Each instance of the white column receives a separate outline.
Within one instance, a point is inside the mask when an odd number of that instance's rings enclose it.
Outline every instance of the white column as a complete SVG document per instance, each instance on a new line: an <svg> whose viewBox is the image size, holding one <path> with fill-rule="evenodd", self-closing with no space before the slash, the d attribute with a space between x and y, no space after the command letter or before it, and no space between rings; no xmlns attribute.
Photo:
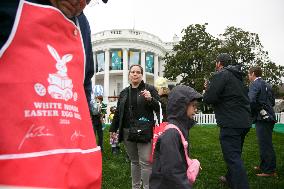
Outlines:
<svg viewBox="0 0 284 189"><path fill-rule="evenodd" d="M145 50L141 50L141 65L143 69L144 73L143 74L143 80L146 84L146 72L145 59L146 61L145 54Z"/></svg>
<svg viewBox="0 0 284 189"><path fill-rule="evenodd" d="M96 60L97 62L96 57L96 52L93 52L94 68L94 74L92 78L92 82L93 86L95 85L96 77Z"/></svg>
<svg viewBox="0 0 284 189"><path fill-rule="evenodd" d="M160 61L159 72L159 76L164 77L164 73L165 67L164 68L165 62L166 61L162 60Z"/></svg>
<svg viewBox="0 0 284 189"><path fill-rule="evenodd" d="M109 70L110 60L110 56L109 49L105 49L104 52L105 50L105 63L104 78L104 102L108 103L109 89Z"/></svg>
<svg viewBox="0 0 284 189"><path fill-rule="evenodd" d="M156 53L154 56L154 82L158 77L158 70L159 72L158 68L159 70L159 64L158 60L159 62L158 56Z"/></svg>
<svg viewBox="0 0 284 189"><path fill-rule="evenodd" d="M128 49L124 48L126 49L123 49L123 88L127 87L129 83L128 80Z"/></svg>

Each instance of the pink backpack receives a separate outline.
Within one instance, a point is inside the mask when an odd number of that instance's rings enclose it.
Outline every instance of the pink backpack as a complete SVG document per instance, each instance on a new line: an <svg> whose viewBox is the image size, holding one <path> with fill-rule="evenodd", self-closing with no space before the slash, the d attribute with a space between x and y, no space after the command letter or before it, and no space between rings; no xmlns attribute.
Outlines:
<svg viewBox="0 0 284 189"><path fill-rule="evenodd" d="M201 170L200 162L196 159L190 159L188 155L188 151L187 149L188 143L185 139L182 133L178 127L172 124L168 124L165 128L165 130L172 128L176 129L179 133L181 137L184 148L185 155L188 166L187 172L187 176L190 183L193 184L195 181L199 173L200 168Z"/></svg>
<svg viewBox="0 0 284 189"><path fill-rule="evenodd" d="M149 161L152 163L153 162L153 158L156 145L157 141L159 137L160 136L164 133L165 129L168 124L168 122L163 122L157 125L153 128L153 132L152 147L152 151L150 155Z"/></svg>

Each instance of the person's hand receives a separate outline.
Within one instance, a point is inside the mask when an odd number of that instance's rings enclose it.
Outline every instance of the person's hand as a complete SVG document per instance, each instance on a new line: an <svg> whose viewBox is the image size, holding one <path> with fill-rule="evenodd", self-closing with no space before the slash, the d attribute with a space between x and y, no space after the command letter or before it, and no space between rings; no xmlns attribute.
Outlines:
<svg viewBox="0 0 284 189"><path fill-rule="evenodd" d="M152 99L151 93L147 90L146 89L140 92L142 93L140 93L143 97L144 95L144 97L147 101L151 101Z"/></svg>
<svg viewBox="0 0 284 189"><path fill-rule="evenodd" d="M50 1L52 5L53 6L59 9L66 17L71 18L75 16L78 16L82 12L86 5L86 0L50 0Z"/></svg>

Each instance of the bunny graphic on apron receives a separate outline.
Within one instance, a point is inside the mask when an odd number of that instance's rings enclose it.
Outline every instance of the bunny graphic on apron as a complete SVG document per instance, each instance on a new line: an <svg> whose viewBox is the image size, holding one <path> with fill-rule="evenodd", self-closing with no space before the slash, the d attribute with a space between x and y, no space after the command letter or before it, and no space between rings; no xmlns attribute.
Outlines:
<svg viewBox="0 0 284 189"><path fill-rule="evenodd" d="M85 54L80 29L57 9L51 6L36 4L21 0L18 9L14 25L8 40L0 51L0 143L0 185L54 188L92 188L101 189L102 162L100 148L96 143L83 85L84 80Z"/></svg>

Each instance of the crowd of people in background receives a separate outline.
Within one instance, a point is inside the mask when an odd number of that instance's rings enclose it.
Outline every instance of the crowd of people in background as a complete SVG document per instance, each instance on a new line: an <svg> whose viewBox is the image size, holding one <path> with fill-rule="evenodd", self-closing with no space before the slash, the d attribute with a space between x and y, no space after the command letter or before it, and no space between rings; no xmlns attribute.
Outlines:
<svg viewBox="0 0 284 189"><path fill-rule="evenodd" d="M242 158L242 150L246 135L250 130L252 123L256 123L256 130L260 153L260 164L253 167L254 170L259 172L256 176L263 177L267 177L276 176L276 160L272 142L272 133L276 120L273 108L275 101L271 86L262 79L261 80L262 72L260 67L253 67L249 69L248 77L251 83L250 84L249 91L244 82L245 76L241 69L241 65L234 63L229 54L225 53L220 53L216 59L216 71L211 78L204 83L204 92L203 96L199 94L193 89L189 87L180 85L171 90L168 88L167 79L160 77L154 82L155 88L149 84L145 84L142 79L143 73L143 68L139 65L132 65L129 70L129 74L130 86L124 89L120 94L115 112L111 110L112 121L110 129L110 138L112 147L116 147L121 141L125 145L126 151L131 163L131 168L132 188L159 188L163 189L176 187L179 188L192 188L192 183L188 182L186 175L186 164L181 142L178 132L173 129L166 132L160 137L156 146L152 165L148 160L151 141L142 143L129 140L129 130L133 125L131 119L136 119L147 118L151 123L152 127L155 125L153 120L155 112L162 111L162 121L177 125L182 131L185 138L188 138L189 129L195 124L193 117L197 110L197 102L202 99L207 105L212 105L216 116L217 123L220 128L220 142L224 160L227 166L227 172L218 179L225 184L234 189L244 188L249 188L249 183L245 167ZM188 114L188 108L192 106L192 112Z"/></svg>

